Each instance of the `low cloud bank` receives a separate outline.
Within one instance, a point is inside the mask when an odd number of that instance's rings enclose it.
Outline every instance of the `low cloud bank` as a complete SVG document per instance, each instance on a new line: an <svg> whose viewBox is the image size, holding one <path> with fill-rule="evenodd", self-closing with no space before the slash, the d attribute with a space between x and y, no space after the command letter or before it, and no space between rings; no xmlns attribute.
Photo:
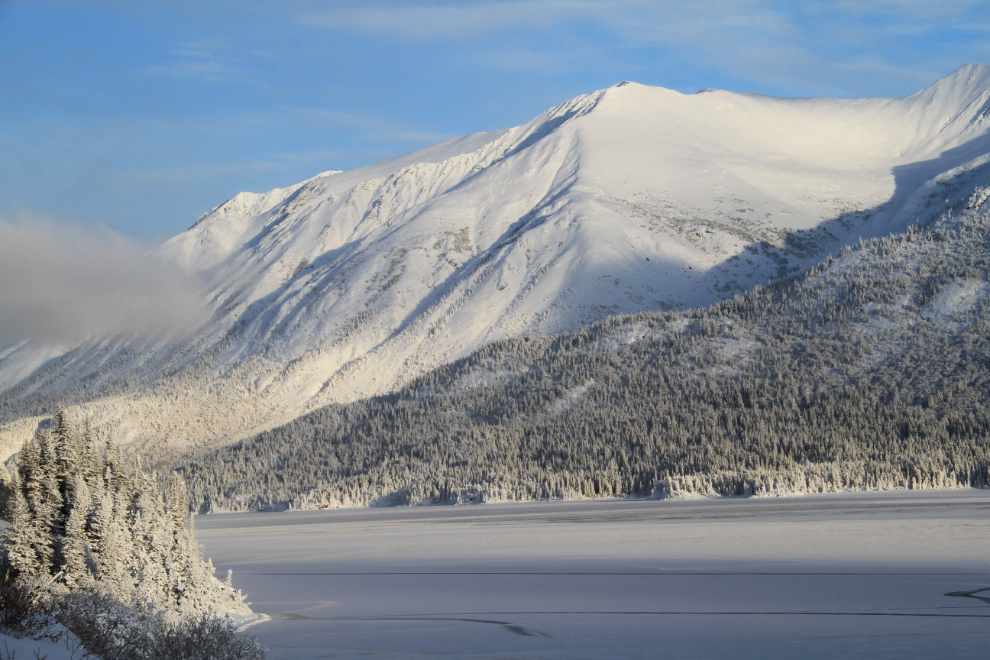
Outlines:
<svg viewBox="0 0 990 660"><path fill-rule="evenodd" d="M203 297L193 278L148 253L148 246L106 229L91 230L35 218L23 218L15 222L0 219L0 343L26 339L46 343L75 343L103 334L145 335L188 333L206 319Z"/></svg>

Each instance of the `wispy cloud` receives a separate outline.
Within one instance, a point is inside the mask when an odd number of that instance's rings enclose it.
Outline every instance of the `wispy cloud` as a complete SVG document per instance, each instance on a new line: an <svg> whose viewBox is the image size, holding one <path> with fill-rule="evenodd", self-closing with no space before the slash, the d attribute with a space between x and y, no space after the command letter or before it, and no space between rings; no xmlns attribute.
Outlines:
<svg viewBox="0 0 990 660"><path fill-rule="evenodd" d="M154 76L180 78L194 78L210 82L217 82L229 79L240 74L237 69L223 62L202 60L184 61L147 67L141 70L145 75Z"/></svg>
<svg viewBox="0 0 990 660"><path fill-rule="evenodd" d="M147 253L146 246L108 230L95 230L55 223L47 219L25 216L13 222L0 219L0 334L0 342L23 340L71 343L104 334L144 334L179 333L193 329L205 318L205 307L194 281Z"/></svg>
<svg viewBox="0 0 990 660"><path fill-rule="evenodd" d="M903 57L915 41L919 52L939 60L926 40L931 33L950 31L975 34L968 25L985 22L978 0L956 0L934 3L917 0L893 0L867 3L813 1L797 3L768 0L700 0L688 3L623 0L604 2L596 0L480 0L464 2L390 2L361 5L339 5L331 9L303 14L300 19L311 25L412 42L470 43L475 62L481 53L492 68L548 74L574 72L593 58L614 60L616 68L623 68L622 49L651 48L669 54L665 61L695 69L717 68L743 81L799 92L857 94L857 84L895 74L908 85L934 81L928 69L944 74L946 65L913 67L903 64ZM535 52L525 39L513 38L524 32L548 34L547 47ZM607 36L614 47L596 55L595 38L584 42L579 37L583 33ZM975 38L966 48L970 58L986 53L985 41ZM958 48L952 53L954 66L964 63L966 56ZM902 57L900 64L888 57ZM861 76L849 80L851 72Z"/></svg>
<svg viewBox="0 0 990 660"><path fill-rule="evenodd" d="M110 174L102 174L103 180L112 180L119 184L127 185L136 183L167 189L193 182L212 181L234 178L242 179L264 174L277 172L284 169L285 159L263 159L247 158L243 159L184 164L165 167L146 167L141 169L123 170Z"/></svg>
<svg viewBox="0 0 990 660"><path fill-rule="evenodd" d="M696 0L690 3L637 0L469 0L461 2L380 2L361 5L341 5L319 11L303 13L299 19L308 24L357 31L369 34L386 34L419 40L466 39L519 27L551 31L566 23L591 20L600 25L615 26L632 35L648 34L678 40L719 33L723 28L746 29L760 33L784 33L793 30L795 16L814 15L837 20L870 17L884 18L884 23L867 25L871 31L896 31L910 26L914 29L929 29L974 12L981 15L982 0L947 0L936 3L920 0L893 0L864 3L858 0L830 1L815 0L799 3L770 0ZM709 42L700 45L717 46Z"/></svg>
<svg viewBox="0 0 990 660"><path fill-rule="evenodd" d="M454 135L441 133L406 130L396 130L394 127L390 129L378 131L368 136L367 141L372 142L390 144L414 143L427 144L431 144L439 142L455 137Z"/></svg>
<svg viewBox="0 0 990 660"><path fill-rule="evenodd" d="M414 128L404 127L402 119L366 114L354 113L335 109L307 107L290 107L280 110L286 121L303 122L311 124L332 124L361 130L369 142L382 143L434 143L456 136L436 132L415 130Z"/></svg>
<svg viewBox="0 0 990 660"><path fill-rule="evenodd" d="M379 3L356 6L339 6L333 9L304 14L302 20L307 24L352 30L369 34L386 34L413 40L458 39L470 39L478 35L521 26L538 26L555 17L565 8L586 5L590 3L550 1L525 2L515 0L507 2L420 3Z"/></svg>
<svg viewBox="0 0 990 660"><path fill-rule="evenodd" d="M171 61L143 68L139 71L146 76L191 79L195 79L204 82L216 83L242 78L247 74L243 68L234 64L234 50L229 39L217 37L212 39L186 44L173 51Z"/></svg>
<svg viewBox="0 0 990 660"><path fill-rule="evenodd" d="M611 55L592 45L585 45L581 50L580 59L559 50L551 52L543 52L524 46L515 46L507 48L491 49L480 54L478 58L495 67L508 71L527 74L548 75L580 66L586 60L597 57L599 61L611 59Z"/></svg>
<svg viewBox="0 0 990 660"><path fill-rule="evenodd" d="M689 3L654 2L645 0L618 0L611 2L596 0L481 0L473 2L446 3L394 2L342 7L302 15L302 20L311 25L351 30L368 34L386 34L412 40L469 40L484 35L522 28L553 33L566 25L584 21L622 31L628 36L643 38L675 38L679 40L708 34L722 26L757 29L762 33L786 25L785 13L774 9L770 3L753 0L705 0Z"/></svg>
<svg viewBox="0 0 990 660"><path fill-rule="evenodd" d="M275 154L276 159L282 162L301 163L322 162L331 163L348 155L340 151L324 150L312 151L295 153L291 152L284 152Z"/></svg>

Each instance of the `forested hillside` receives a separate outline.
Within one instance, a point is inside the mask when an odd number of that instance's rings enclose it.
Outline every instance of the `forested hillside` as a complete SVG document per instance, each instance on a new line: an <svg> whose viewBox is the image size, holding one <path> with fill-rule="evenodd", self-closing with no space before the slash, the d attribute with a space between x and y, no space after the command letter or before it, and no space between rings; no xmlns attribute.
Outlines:
<svg viewBox="0 0 990 660"><path fill-rule="evenodd" d="M808 271L701 310L616 317L576 333L496 342L455 363L435 370L396 393L351 404L327 406L286 425L207 456L184 467L195 505L203 510L445 502L629 495L660 496L690 492L734 494L803 492L855 488L987 486L990 480L990 223L986 188L978 188L963 211L900 235L866 242Z"/></svg>

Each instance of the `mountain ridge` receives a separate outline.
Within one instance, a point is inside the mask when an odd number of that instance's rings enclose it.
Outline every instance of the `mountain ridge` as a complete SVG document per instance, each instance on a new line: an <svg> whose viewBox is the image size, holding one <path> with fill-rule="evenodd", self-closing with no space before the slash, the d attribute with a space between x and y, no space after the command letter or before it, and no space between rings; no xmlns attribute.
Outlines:
<svg viewBox="0 0 990 660"><path fill-rule="evenodd" d="M141 450L167 454L228 442L329 402L354 400L387 391L490 342L526 334L574 330L611 315L708 305L805 267L857 240L897 232L966 198L990 155L990 66L970 65L903 99L786 99L723 91L689 95L627 82L572 99L513 129L474 134L350 172L325 173L284 189L238 195L219 205L156 253L203 278L213 318L189 340L94 338L2 391L7 406L0 437L23 431L35 418L19 402L62 393ZM0 383L6 366L26 347L0 359ZM138 420L152 418L149 430Z"/></svg>

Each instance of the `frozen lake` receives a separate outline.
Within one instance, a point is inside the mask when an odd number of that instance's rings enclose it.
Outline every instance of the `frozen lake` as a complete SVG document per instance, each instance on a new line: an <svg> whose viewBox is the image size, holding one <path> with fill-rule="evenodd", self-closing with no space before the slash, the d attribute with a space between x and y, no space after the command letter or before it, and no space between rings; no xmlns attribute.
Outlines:
<svg viewBox="0 0 990 660"><path fill-rule="evenodd" d="M990 648L990 491L963 490L820 495L789 498L667 501L580 501L196 516L197 535L221 573L232 567L236 585L246 591L255 610L269 614L272 620L249 629L269 648L269 658L525 658L529 659L682 658L979 658Z"/></svg>

